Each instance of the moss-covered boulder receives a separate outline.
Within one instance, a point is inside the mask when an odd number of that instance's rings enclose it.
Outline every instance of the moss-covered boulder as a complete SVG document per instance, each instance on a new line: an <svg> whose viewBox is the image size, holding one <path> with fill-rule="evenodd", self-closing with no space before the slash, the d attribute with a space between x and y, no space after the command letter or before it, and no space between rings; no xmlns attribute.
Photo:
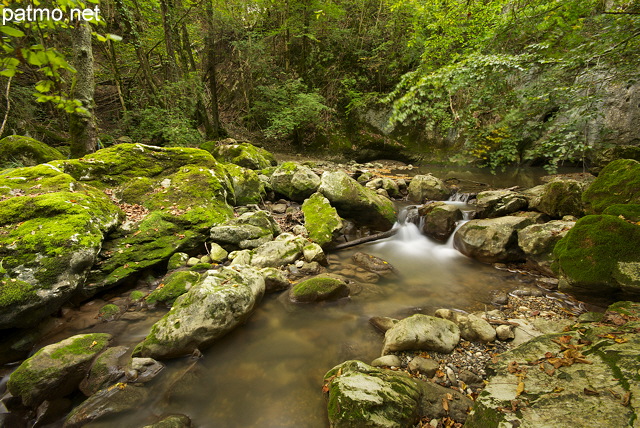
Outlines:
<svg viewBox="0 0 640 428"><path fill-rule="evenodd" d="M12 327L24 327L59 309L67 300L82 290L83 283L96 259L105 235L119 224L123 213L103 192L83 184L49 164L15 169L0 173L0 329Z"/></svg>
<svg viewBox="0 0 640 428"><path fill-rule="evenodd" d="M251 314L264 295L265 289L264 279L257 271L245 266L234 266L207 271L199 282L176 300L170 312L154 324L148 336L134 349L134 356L149 357L158 359L171 358L189 354L198 349L203 349L245 321Z"/></svg>
<svg viewBox="0 0 640 428"><path fill-rule="evenodd" d="M12 395L20 398L25 406L36 407L46 400L64 397L77 389L79 384L86 375L94 358L107 346L111 338L109 334L95 333L74 336L57 343L42 348L31 357L23 362L10 376L7 386Z"/></svg>
<svg viewBox="0 0 640 428"><path fill-rule="evenodd" d="M640 260L640 226L611 215L589 215L578 220L573 228L555 245L554 256L557 261L556 267L560 280L559 285L561 289L585 291L590 292L607 292L617 289L637 293L640 289L633 278L633 266L639 266Z"/></svg>
<svg viewBox="0 0 640 428"><path fill-rule="evenodd" d="M486 263L524 260L524 255L518 244L518 231L532 224L533 220L526 217L506 216L502 217L489 219L471 220L460 227L454 237L454 246L462 253L470 257Z"/></svg>
<svg viewBox="0 0 640 428"><path fill-rule="evenodd" d="M272 154L266 150L255 146L247 142L240 142L229 138L217 142L211 141L202 144L201 148L211 153L215 158L225 162L232 163L242 167L254 170L261 170L277 164L276 160Z"/></svg>
<svg viewBox="0 0 640 428"><path fill-rule="evenodd" d="M394 428L413 427L419 418L421 390L407 373L376 368L359 361L352 360L343 363L328 371L324 378L328 404L328 414L331 428L363 428L367 427L384 428Z"/></svg>
<svg viewBox="0 0 640 428"><path fill-rule="evenodd" d="M13 135L0 140L0 168L10 166L16 164L20 166L33 166L54 160L58 160L67 158L63 154L56 149L32 138L23 136Z"/></svg>
<svg viewBox="0 0 640 428"><path fill-rule="evenodd" d="M234 164L223 164L229 176L233 191L233 205L238 206L252 204L257 204L263 200L266 193L265 186L256 172L250 169L241 167Z"/></svg>
<svg viewBox="0 0 640 428"><path fill-rule="evenodd" d="M430 237L439 242L446 242L456 228L458 221L462 220L463 216L459 208L443 202L435 202L420 209L420 214L424 216L424 221L422 230L425 235Z"/></svg>
<svg viewBox="0 0 640 428"><path fill-rule="evenodd" d="M596 179L583 194L583 200L587 213L602 213L607 207L617 204L640 204L640 162L629 159L622 159L611 162L604 168Z"/></svg>
<svg viewBox="0 0 640 428"><path fill-rule="evenodd" d="M345 282L339 279L328 276L317 276L305 280L295 285L291 290L289 296L293 302L304 303L315 302L319 301L340 299L349 295L349 289Z"/></svg>
<svg viewBox="0 0 640 428"><path fill-rule="evenodd" d="M589 181L579 181L571 179L555 179L539 187L539 192L529 200L529 209L538 211L542 213L546 214L552 218L558 219L569 215L579 217L584 214L584 206L582 200L582 195Z"/></svg>
<svg viewBox="0 0 640 428"><path fill-rule="evenodd" d="M640 204L616 204L608 207L603 211L603 214L617 216L622 218L628 221L636 223L640 223Z"/></svg>
<svg viewBox="0 0 640 428"><path fill-rule="evenodd" d="M450 190L443 181L431 174L427 174L425 175L417 175L411 179L411 181L408 187L408 196L410 201L421 204L429 200L447 200L451 194Z"/></svg>
<svg viewBox="0 0 640 428"><path fill-rule="evenodd" d="M626 302L613 305L597 323L585 322L576 325L580 332L566 332L539 336L505 353L498 355L488 369L489 383L477 399L473 410L467 420L465 427L499 427L503 426L542 427L606 426L629 427L637 425L638 402L636 398L640 392L639 366L637 350L640 345L640 337L636 330L639 326L640 307L637 303ZM516 412L503 412L514 407Z"/></svg>
<svg viewBox="0 0 640 428"><path fill-rule="evenodd" d="M90 369L79 385L79 389L87 396L91 395L102 389L111 385L124 376L124 371L126 355L129 349L124 346L118 346L116 347L109 347L96 357L92 364Z"/></svg>
<svg viewBox="0 0 640 428"><path fill-rule="evenodd" d="M554 220L543 224L532 224L518 231L518 244L529 264L539 269L544 273L549 274L553 274L551 267L553 260L553 251L555 246L568 232L575 224L574 222L558 220Z"/></svg>
<svg viewBox="0 0 640 428"><path fill-rule="evenodd" d="M525 196L509 190L495 190L493 191L486 191L478 193L477 197L476 214L476 218L494 218L509 215L518 211L526 209L528 204Z"/></svg>
<svg viewBox="0 0 640 428"><path fill-rule="evenodd" d="M292 162L285 162L276 168L270 178L271 186L274 191L292 200L301 202L316 192L320 184L320 177L316 174L308 167Z"/></svg>
<svg viewBox="0 0 640 428"><path fill-rule="evenodd" d="M89 296L103 289L117 285L148 268L167 261L175 252L195 250L203 244L212 226L222 223L232 216L233 188L226 169L205 150L186 148L166 148L137 144L120 144L77 159L57 162L58 166L77 179L105 190L128 214L127 222L104 243L99 262L91 273L83 290Z"/></svg>
<svg viewBox="0 0 640 428"><path fill-rule="evenodd" d="M332 242L343 227L343 223L335 208L331 206L330 202L320 193L315 193L303 203L301 208L304 216L304 224L309 234L309 239L323 247Z"/></svg>
<svg viewBox="0 0 640 428"><path fill-rule="evenodd" d="M288 233L283 233L272 241L267 242L252 250L246 250L236 253L231 265L250 265L260 268L285 266L297 260L303 256L305 247L310 243L305 238Z"/></svg>
<svg viewBox="0 0 640 428"><path fill-rule="evenodd" d="M268 211L260 210L257 211L247 212L220 225L214 227L210 229L210 236L211 240L224 247L228 247L234 249L248 249L255 248L271 240L280 233L280 228Z"/></svg>
<svg viewBox="0 0 640 428"><path fill-rule="evenodd" d="M151 305L162 303L169 307L172 306L177 298L188 291L195 284L199 281L201 276L199 273L191 271L178 271L170 274L161 282L159 286L146 297L146 302Z"/></svg>
<svg viewBox="0 0 640 428"><path fill-rule="evenodd" d="M397 217L396 209L390 200L377 194L372 190L364 187L355 180L342 171L327 171L323 173L318 191L326 197L342 217L352 219L360 224L368 225L381 230L386 230L392 227Z"/></svg>

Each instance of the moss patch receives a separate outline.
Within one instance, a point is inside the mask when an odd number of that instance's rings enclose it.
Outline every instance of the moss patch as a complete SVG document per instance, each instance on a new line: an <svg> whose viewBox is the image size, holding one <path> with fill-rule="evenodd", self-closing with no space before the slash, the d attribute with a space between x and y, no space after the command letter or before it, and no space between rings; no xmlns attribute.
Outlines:
<svg viewBox="0 0 640 428"><path fill-rule="evenodd" d="M245 142L240 143L231 139L228 139L217 142L213 141L206 142L201 145L201 149L206 150L212 154L218 159L247 168L255 170L260 170L276 164L275 158L271 153L266 150Z"/></svg>
<svg viewBox="0 0 640 428"><path fill-rule="evenodd" d="M301 282L294 286L291 291L290 296L293 301L300 302L309 302L332 299L336 299L347 296L349 292L349 289L343 281L335 278L319 276Z"/></svg>
<svg viewBox="0 0 640 428"><path fill-rule="evenodd" d="M629 159L622 159L611 162L605 167L597 178L583 194L583 199L588 213L602 213L607 207L617 204L640 204L640 162Z"/></svg>
<svg viewBox="0 0 640 428"><path fill-rule="evenodd" d="M12 135L0 140L0 166L9 165L13 163L18 163L27 166L32 166L54 160L66 159L66 157L56 149L46 144L29 137L20 136L16 135Z"/></svg>
<svg viewBox="0 0 640 428"><path fill-rule="evenodd" d="M329 201L319 193L315 193L303 203L302 210L304 217L304 224L309 234L309 238L320 246L324 246L332 242L338 232L342 229L343 225L342 220L338 214L336 209L330 205Z"/></svg>
<svg viewBox="0 0 640 428"><path fill-rule="evenodd" d="M640 261L640 226L629 223L617 217L606 215L591 215L582 218L576 224L556 245L554 249L554 256L557 261L556 267L560 273L568 282L570 286L594 291L610 288L620 288L620 284L612 276L618 262L635 262Z"/></svg>
<svg viewBox="0 0 640 428"><path fill-rule="evenodd" d="M603 214L610 215L618 216L622 216L625 220L636 223L640 222L640 204L617 204L607 207L603 212Z"/></svg>
<svg viewBox="0 0 640 428"><path fill-rule="evenodd" d="M180 296L188 291L192 285L196 283L200 278L200 273L189 271L179 271L173 273L166 277L159 287L147 296L146 301L150 304L162 303L168 306L172 306L175 300Z"/></svg>

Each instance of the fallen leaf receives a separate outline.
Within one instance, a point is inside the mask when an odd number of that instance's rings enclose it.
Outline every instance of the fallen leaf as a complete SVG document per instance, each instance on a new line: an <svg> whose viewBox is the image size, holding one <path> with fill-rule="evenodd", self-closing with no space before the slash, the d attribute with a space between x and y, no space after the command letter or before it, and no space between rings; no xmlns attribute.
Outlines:
<svg viewBox="0 0 640 428"><path fill-rule="evenodd" d="M624 396L622 400L622 405L626 407L629 406L631 396L631 392L629 390Z"/></svg>
<svg viewBox="0 0 640 428"><path fill-rule="evenodd" d="M524 392L525 388L524 382L519 382L517 387L516 390L516 396L519 396Z"/></svg>
<svg viewBox="0 0 640 428"><path fill-rule="evenodd" d="M518 361L513 361L509 363L507 369L509 373L517 373L519 370L519 366L517 362Z"/></svg>
<svg viewBox="0 0 640 428"><path fill-rule="evenodd" d="M593 389L587 388L585 386L584 390L584 394L590 396L598 396L599 394L599 392Z"/></svg>
<svg viewBox="0 0 640 428"><path fill-rule="evenodd" d="M442 397L442 405L443 409L447 412L449 411L449 407L448 400L447 401L446 397Z"/></svg>

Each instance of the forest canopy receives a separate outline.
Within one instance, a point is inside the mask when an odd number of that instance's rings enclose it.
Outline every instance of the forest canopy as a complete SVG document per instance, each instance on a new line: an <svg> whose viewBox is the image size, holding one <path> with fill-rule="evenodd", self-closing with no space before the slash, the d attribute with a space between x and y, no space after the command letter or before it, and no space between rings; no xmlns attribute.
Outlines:
<svg viewBox="0 0 640 428"><path fill-rule="evenodd" d="M565 161L581 161L611 143L603 116L603 101L615 87L633 84L638 80L640 41L640 4L636 1L608 0L441 0L242 1L238 0L81 0L3 1L2 6L0 75L2 135L27 134L62 149L79 139L94 138L94 146L85 146L86 152L122 141L138 141L157 145L198 146L205 141L229 136L256 141L273 149L292 144L298 149L337 147L352 151L370 143L411 146L422 153L457 153L458 159L492 167L537 162L554 167ZM99 10L84 24L78 19L15 19L16 12L27 7L63 11L68 18L70 10ZM87 42L90 49L92 64L87 64Z"/></svg>

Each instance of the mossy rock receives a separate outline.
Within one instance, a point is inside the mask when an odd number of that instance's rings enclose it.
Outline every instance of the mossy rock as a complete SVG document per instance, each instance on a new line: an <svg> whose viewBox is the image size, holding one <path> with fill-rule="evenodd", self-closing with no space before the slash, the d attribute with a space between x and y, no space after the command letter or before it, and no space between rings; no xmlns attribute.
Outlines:
<svg viewBox="0 0 640 428"><path fill-rule="evenodd" d="M343 227L343 223L335 208L331 206L330 202L320 193L315 193L303 203L301 208L304 216L304 225L309 234L309 238L314 242L323 247L332 242Z"/></svg>
<svg viewBox="0 0 640 428"><path fill-rule="evenodd" d="M583 194L583 201L585 205L587 213L597 214L602 213L608 206L619 204L640 204L640 162L630 159L621 159L609 163L602 171L597 178Z"/></svg>
<svg viewBox="0 0 640 428"><path fill-rule="evenodd" d="M95 333L74 336L57 343L42 348L31 357L23 362L11 375L7 384L8 389L15 397L20 397L24 405L31 407L36 407L41 403L46 400L64 397L76 390L80 382L86 375L95 356L105 349L111 339L110 334L100 333Z"/></svg>
<svg viewBox="0 0 640 428"><path fill-rule="evenodd" d="M616 216L621 217L626 220L631 222L638 223L640 222L640 204L617 204L607 207L603 212L603 214Z"/></svg>
<svg viewBox="0 0 640 428"><path fill-rule="evenodd" d="M412 428L419 418L421 389L407 373L376 368L359 361L352 360L343 363L335 367L325 374L324 379L328 396L328 415L331 427L344 428L376 427L381 428Z"/></svg>
<svg viewBox="0 0 640 428"><path fill-rule="evenodd" d="M139 290L135 290L131 292L129 296L129 300L133 302L138 302L145 298L146 296L147 295L143 292Z"/></svg>
<svg viewBox="0 0 640 428"><path fill-rule="evenodd" d="M349 289L345 282L336 278L325 276L318 276L303 281L295 285L290 292L290 299L295 302L306 303L327 300L336 300L349 295Z"/></svg>
<svg viewBox="0 0 640 428"><path fill-rule="evenodd" d="M555 180L545 184L539 197L534 199L529 205L530 209L533 209L548 215L553 218L559 219L568 215L579 217L584 214L584 208L582 200L583 188L584 184L574 180L564 179L566 180Z"/></svg>
<svg viewBox="0 0 640 428"><path fill-rule="evenodd" d="M234 197L234 206L257 204L263 200L266 194L265 187L263 183L256 172L250 169L241 167L234 164L224 164L223 166L227 172L232 186Z"/></svg>
<svg viewBox="0 0 640 428"><path fill-rule="evenodd" d="M561 279L560 284L561 288L595 292L608 292L614 289L623 289L632 285L624 283L624 278L616 277L615 273L620 263L640 263L640 226L633 224L611 215L589 215L580 219L564 238L559 241L554 248L555 268L558 272Z"/></svg>
<svg viewBox="0 0 640 428"><path fill-rule="evenodd" d="M200 280L200 273L189 271L178 271L169 275L164 279L159 287L147 296L146 300L148 304L153 304L162 303L170 307L178 297L186 292L196 283Z"/></svg>
<svg viewBox="0 0 640 428"><path fill-rule="evenodd" d="M170 258L167 265L167 270L172 270L185 266L187 261L189 258L188 254L182 252L178 252L174 254L170 257Z"/></svg>
<svg viewBox="0 0 640 428"><path fill-rule="evenodd" d="M284 162L274 171L270 178L271 187L276 192L292 200L301 202L316 192L320 184L320 177L312 171L309 167L293 162Z"/></svg>
<svg viewBox="0 0 640 428"><path fill-rule="evenodd" d="M65 159L66 157L56 149L32 138L23 136L13 135L0 140L0 167L5 166L9 166L16 164L23 166L32 166L51 161Z"/></svg>
<svg viewBox="0 0 640 428"><path fill-rule="evenodd" d="M122 217L122 212L104 193L92 187L79 183L68 175L49 165L39 165L34 167L20 168L0 173L0 305L0 328L24 327L59 309L66 301L78 292L96 258L105 235L118 225Z"/></svg>
<svg viewBox="0 0 640 428"><path fill-rule="evenodd" d="M280 233L280 228L273 218L270 213L264 210L246 212L236 218L234 218L223 224L218 225L211 228L210 233L211 240L220 245L232 248L238 248L242 249L255 248L271 240Z"/></svg>
<svg viewBox="0 0 640 428"><path fill-rule="evenodd" d="M218 142L212 141L206 142L201 145L201 148L209 152L218 159L227 162L235 164L242 167L254 170L261 170L270 166L275 166L276 162L275 158L271 153L264 149L255 146L246 142L239 142L229 138Z"/></svg>
<svg viewBox="0 0 640 428"><path fill-rule="evenodd" d="M100 308L98 315L99 318L105 321L113 320L116 317L120 314L120 309L117 305L113 304L107 304Z"/></svg>

